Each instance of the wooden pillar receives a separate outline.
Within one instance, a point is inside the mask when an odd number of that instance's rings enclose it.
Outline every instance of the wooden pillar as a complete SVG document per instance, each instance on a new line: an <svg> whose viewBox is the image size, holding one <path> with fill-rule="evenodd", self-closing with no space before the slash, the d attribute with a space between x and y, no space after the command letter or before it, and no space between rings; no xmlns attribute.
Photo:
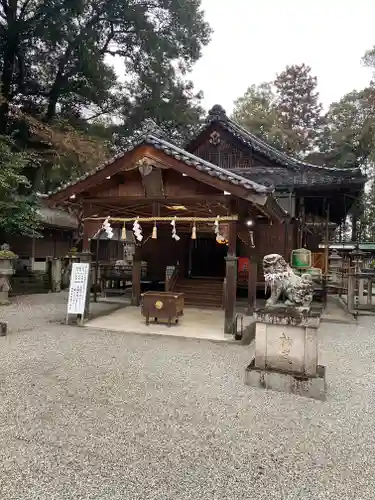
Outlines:
<svg viewBox="0 0 375 500"><path fill-rule="evenodd" d="M141 247L136 244L133 258L132 277L132 305L136 306L140 306L141 288Z"/></svg>
<svg viewBox="0 0 375 500"><path fill-rule="evenodd" d="M329 250L329 227L330 211L330 207L328 202L326 209L325 233L325 238L324 259L324 263L325 275L327 278L328 272Z"/></svg>
<svg viewBox="0 0 375 500"><path fill-rule="evenodd" d="M225 284L226 288L225 293L225 317L224 334L233 334L235 325L236 303L237 279L237 263L238 259L236 255L236 248L237 230L236 221L229 222L228 247L228 251L226 259L226 280Z"/></svg>
<svg viewBox="0 0 375 500"><path fill-rule="evenodd" d="M90 225L90 221L83 220L82 223L82 230L83 234L82 243L82 252L86 253L91 251L91 245L90 243L92 238L94 234L90 234L93 228L91 223ZM83 219L92 215L92 208L91 204L84 203L83 206Z"/></svg>
<svg viewBox="0 0 375 500"><path fill-rule="evenodd" d="M356 281L355 270L353 267L349 267L348 278L347 304L347 308L349 313L353 314L354 313L356 308L355 305L356 285Z"/></svg>
<svg viewBox="0 0 375 500"><path fill-rule="evenodd" d="M91 267L92 255L91 253L86 251L87 252L81 252L79 255L79 262L84 263L88 263L89 265L88 280L86 293L85 310L82 319L82 321L84 317L86 320L89 316L90 312L90 308L91 286L92 281L91 276ZM82 323L83 325L83 320Z"/></svg>
<svg viewBox="0 0 375 500"><path fill-rule="evenodd" d="M35 237L32 237L31 244L31 254L30 265L31 271L34 271L35 269L36 248L36 241Z"/></svg>
<svg viewBox="0 0 375 500"><path fill-rule="evenodd" d="M305 213L305 207L304 200L303 196L300 200L301 205L300 206L300 218L301 228L300 235L299 248L303 248L304 244L305 236L305 218L306 220Z"/></svg>
<svg viewBox="0 0 375 500"><path fill-rule="evenodd" d="M82 252L90 252L90 237L91 237L89 229L89 225L88 221L83 221L83 235L82 248Z"/></svg>
<svg viewBox="0 0 375 500"><path fill-rule="evenodd" d="M253 315L254 311L256 308L256 290L257 280L258 264L256 260L256 256L254 251L249 251L249 258L248 281L248 294L247 315Z"/></svg>

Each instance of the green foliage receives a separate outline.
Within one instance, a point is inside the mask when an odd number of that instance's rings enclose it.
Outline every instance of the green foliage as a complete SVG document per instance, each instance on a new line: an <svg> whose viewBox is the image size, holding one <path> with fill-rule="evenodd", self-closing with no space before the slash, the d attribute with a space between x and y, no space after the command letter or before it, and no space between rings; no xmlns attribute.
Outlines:
<svg viewBox="0 0 375 500"><path fill-rule="evenodd" d="M322 132L319 143L320 152L325 158L325 164L334 166L337 165L350 167L357 166L368 172L371 170L375 152L375 105L375 87L369 87L359 91L353 91L342 97L340 101L332 103L325 117L325 125Z"/></svg>
<svg viewBox="0 0 375 500"><path fill-rule="evenodd" d="M58 114L76 114L81 116L84 108L88 116L117 110L120 101L127 111L146 97L161 100L179 93L185 86L183 77L200 56L202 47L209 42L210 29L204 19L199 0L108 0L71 1L67 0L20 0L17 5L11 0L4 0L0 7L1 39L4 50L2 56L4 69L12 51L14 65L11 88L21 95L21 101L31 109L42 111L46 119L51 120ZM123 62L125 83L118 81L108 56L117 57ZM19 34L16 40L13 35L15 30ZM190 85L187 81L187 93Z"/></svg>
<svg viewBox="0 0 375 500"><path fill-rule="evenodd" d="M275 147L293 156L304 156L313 149L316 145L322 120L321 112L322 108L317 90L317 78L311 75L311 68L303 64L301 65L287 66L285 70L279 74L273 83L263 83L259 86L253 85L249 87L244 96L239 98L235 103L233 118L248 130L266 141Z"/></svg>
<svg viewBox="0 0 375 500"><path fill-rule="evenodd" d="M211 31L204 19L200 0L64 0L1 0L0 8L0 134L13 136L21 151L25 149L33 156L26 173L35 189L48 190L58 182L88 170L101 161L110 153L110 144L114 135L125 137L138 128L143 119L152 118L161 123L179 139L185 137L201 117L200 94L193 92L192 84L186 78L187 73L201 54L202 47L209 42ZM123 65L123 74L118 78L113 68L114 61Z"/></svg>
<svg viewBox="0 0 375 500"><path fill-rule="evenodd" d="M12 145L7 138L0 136L0 229L7 234L15 234L31 236L38 236L39 219L37 211L38 206L36 196L29 193L30 184L28 180L22 173L28 159L24 153L14 152L12 149Z"/></svg>
<svg viewBox="0 0 375 500"><path fill-rule="evenodd" d="M270 83L263 83L258 86L253 84L247 89L246 93L235 101L235 106L232 117L235 121L254 134L268 143L281 150L283 150L284 136L281 117L276 105L276 96Z"/></svg>
<svg viewBox="0 0 375 500"><path fill-rule="evenodd" d="M359 91L355 90L345 95L337 103L332 103L324 118L325 124L319 142L319 152L309 159L328 166L353 167L359 167L370 179L370 185L367 192L363 194L362 199L353 205L353 213L351 217L351 240L375 240L375 193L373 183L374 176L375 144L375 87L371 86ZM357 204L359 210L354 210Z"/></svg>
<svg viewBox="0 0 375 500"><path fill-rule="evenodd" d="M13 260L18 259L18 255L17 255L13 252L9 250L0 250L0 260Z"/></svg>
<svg viewBox="0 0 375 500"><path fill-rule="evenodd" d="M311 74L311 68L305 64L297 65L287 66L285 70L276 76L274 84L276 91L276 105L278 112L281 116L282 127L285 134L284 150L288 153L294 155L304 155L312 150L316 144L318 138L321 121L322 106L319 100L319 94L317 90L317 78Z"/></svg>

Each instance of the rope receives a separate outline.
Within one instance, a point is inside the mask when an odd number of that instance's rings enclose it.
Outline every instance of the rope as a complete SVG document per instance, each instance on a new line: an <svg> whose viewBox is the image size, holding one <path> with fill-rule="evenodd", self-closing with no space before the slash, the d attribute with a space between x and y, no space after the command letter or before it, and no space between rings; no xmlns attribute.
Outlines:
<svg viewBox="0 0 375 500"><path fill-rule="evenodd" d="M230 216L204 217L145 217L119 218L115 217L111 217L108 219L112 222L123 222L123 223L136 221L141 222L170 222L176 220L176 222L214 222L218 220L219 222L238 221L238 215L232 215ZM104 221L107 217L90 217L82 219L85 221Z"/></svg>

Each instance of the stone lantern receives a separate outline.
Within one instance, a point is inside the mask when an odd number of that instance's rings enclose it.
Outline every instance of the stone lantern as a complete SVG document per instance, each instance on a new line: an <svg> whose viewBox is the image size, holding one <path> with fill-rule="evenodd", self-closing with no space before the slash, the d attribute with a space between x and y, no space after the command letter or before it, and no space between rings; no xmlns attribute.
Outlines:
<svg viewBox="0 0 375 500"><path fill-rule="evenodd" d="M6 305L10 303L9 300L8 295L10 288L10 278L14 273L14 261L19 257L11 251L8 244L4 243L0 248L0 305Z"/></svg>
<svg viewBox="0 0 375 500"><path fill-rule="evenodd" d="M358 246L350 253L351 262L354 266L354 272L357 273L361 273L361 271L363 260L367 253L360 250Z"/></svg>
<svg viewBox="0 0 375 500"><path fill-rule="evenodd" d="M328 257L329 265L329 272L331 280L331 281L338 282L340 279L340 274L339 274L341 270L343 262L343 258L339 255L338 251L334 249L330 254Z"/></svg>

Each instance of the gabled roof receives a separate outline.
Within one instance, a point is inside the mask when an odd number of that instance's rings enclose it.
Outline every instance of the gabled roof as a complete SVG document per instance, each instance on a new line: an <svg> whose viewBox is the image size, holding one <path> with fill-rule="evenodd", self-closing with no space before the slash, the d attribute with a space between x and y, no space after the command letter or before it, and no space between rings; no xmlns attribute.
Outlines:
<svg viewBox="0 0 375 500"><path fill-rule="evenodd" d="M194 138L186 145L186 149L191 150L201 134L214 124L218 124L243 144L272 161L291 170L291 176L286 184L297 184L338 183L338 179L350 182L354 180L362 182L365 182L366 178L359 168L343 168L323 166L311 164L292 157L278 150L248 131L237 123L228 117L225 110L219 105L215 105L209 112L204 125L198 131ZM262 182L268 173L274 185L277 187L284 184L283 180L274 178L272 170L272 167L264 166L258 172L253 167L247 171L242 169L241 171L245 177L251 176L251 178L258 182Z"/></svg>
<svg viewBox="0 0 375 500"><path fill-rule="evenodd" d="M40 207L38 210L38 214L44 227L52 227L56 228L76 230L78 227L78 222L77 218L65 211L60 209L45 207Z"/></svg>
<svg viewBox="0 0 375 500"><path fill-rule="evenodd" d="M258 194L269 194L274 191L273 187L266 187L239 174L222 168L206 161L182 149L163 138L164 134L156 124L151 120L147 120L147 124L143 128L143 132L133 138L126 149L109 160L103 163L93 170L76 179L63 184L55 190L48 193L48 196L55 194L79 183L96 174L123 157L140 145L150 145L162 151L167 155L211 176L252 191Z"/></svg>

